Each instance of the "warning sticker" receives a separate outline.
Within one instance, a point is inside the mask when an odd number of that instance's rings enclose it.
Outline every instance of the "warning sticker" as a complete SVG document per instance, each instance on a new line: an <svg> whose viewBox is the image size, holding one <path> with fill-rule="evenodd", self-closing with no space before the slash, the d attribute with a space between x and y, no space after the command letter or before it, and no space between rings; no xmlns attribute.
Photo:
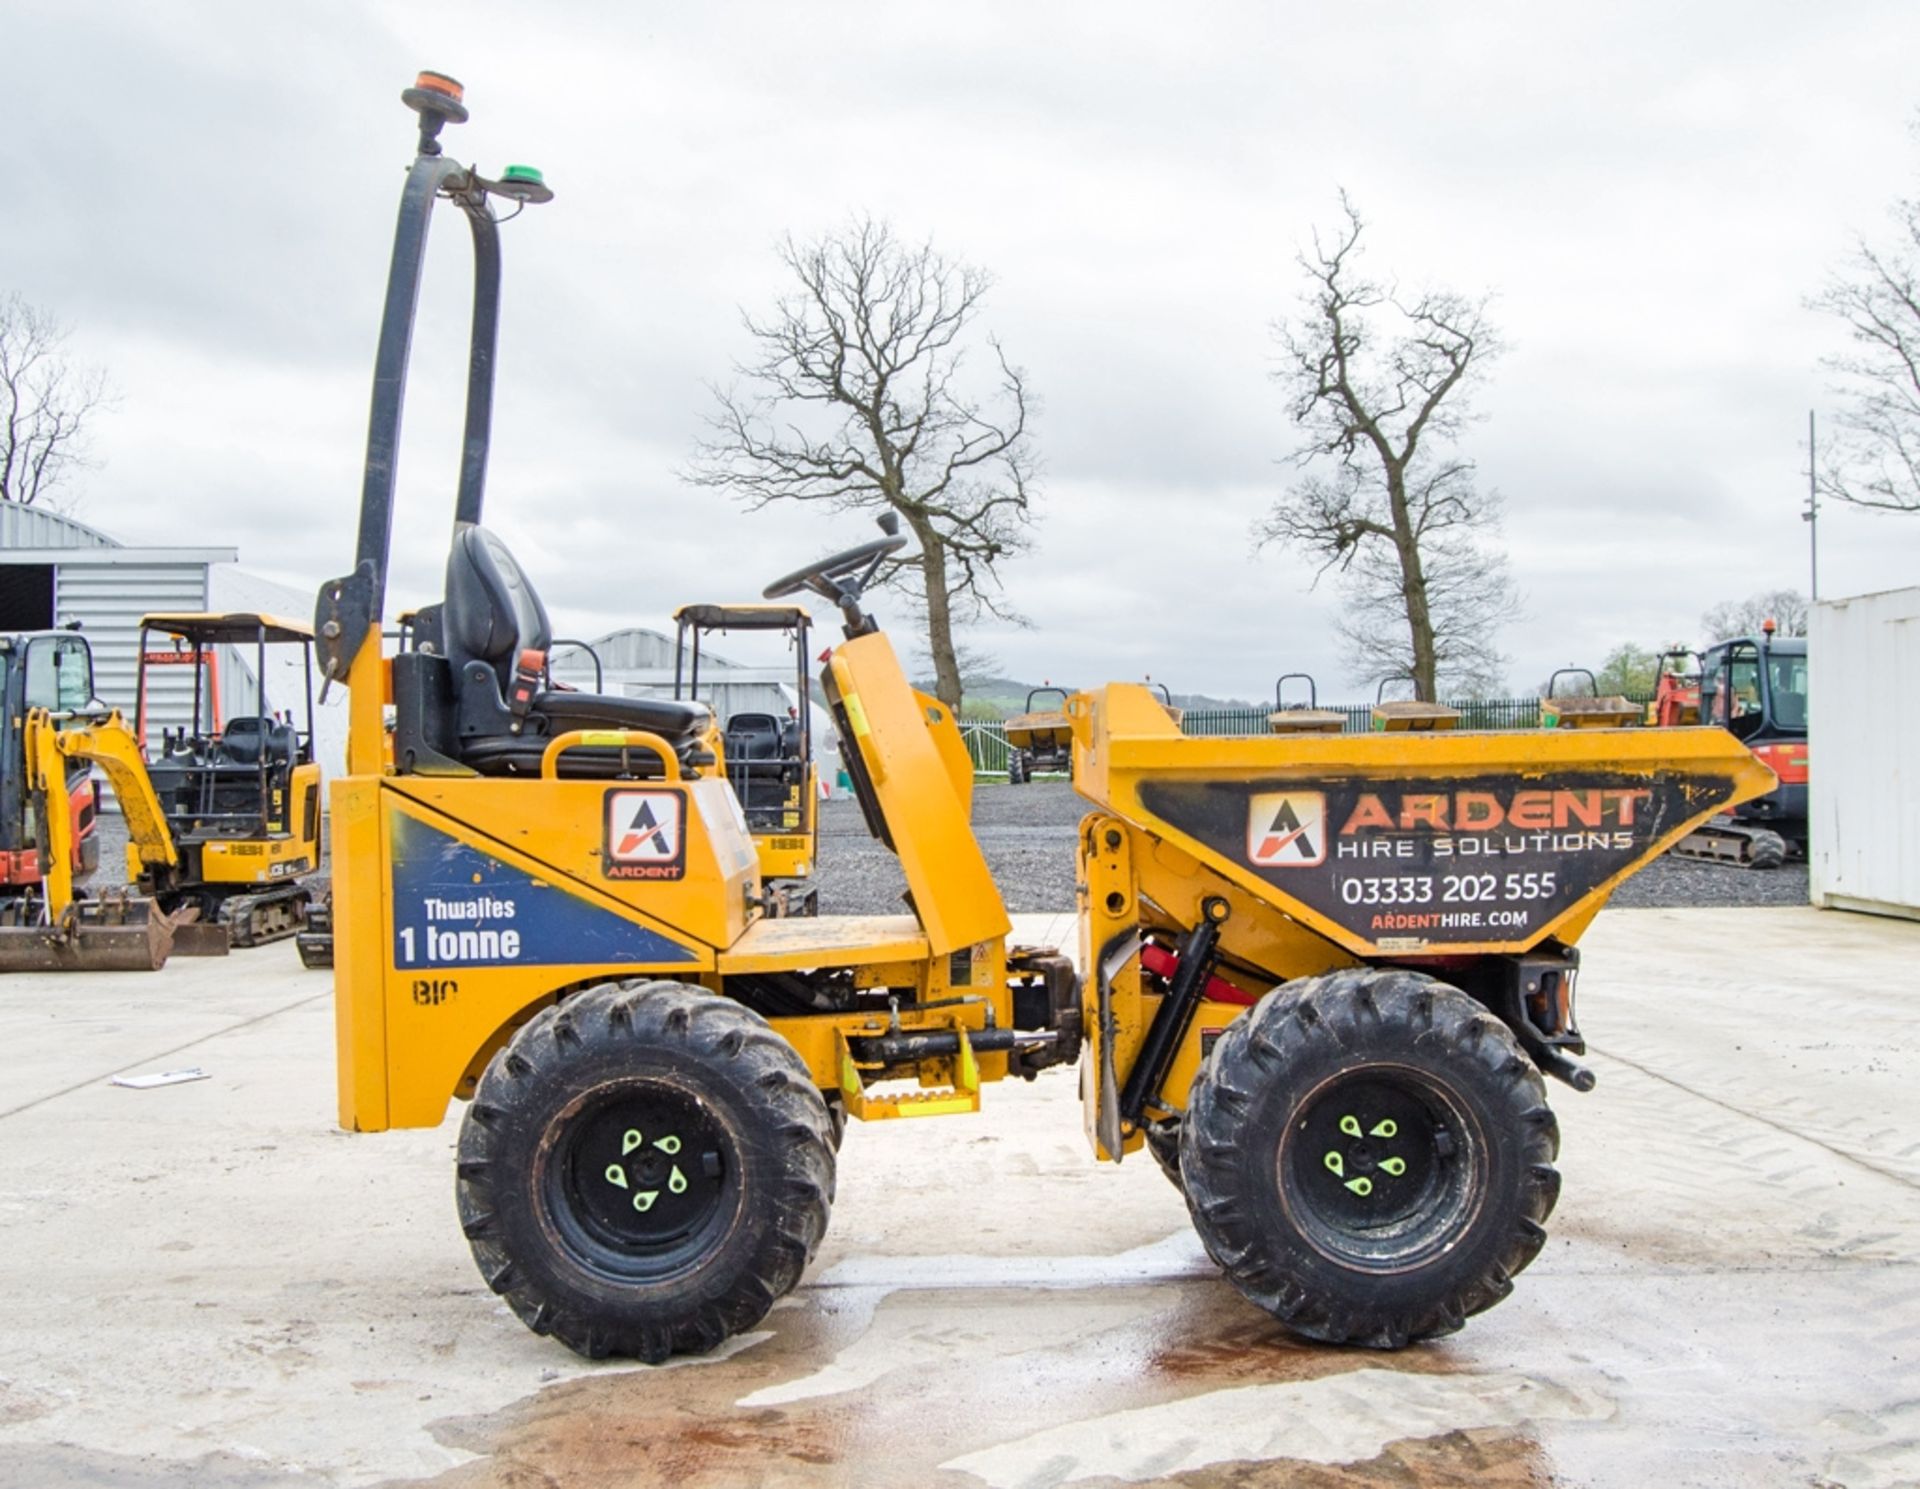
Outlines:
<svg viewBox="0 0 1920 1489"><path fill-rule="evenodd" d="M1247 859L1253 865L1260 868L1317 866L1325 860L1327 847L1325 794L1318 792L1271 792L1253 794L1249 801L1247 825Z"/></svg>
<svg viewBox="0 0 1920 1489"><path fill-rule="evenodd" d="M606 795L603 871L605 878L619 880L680 880L685 874L685 834L686 804L684 794L676 789L614 789Z"/></svg>

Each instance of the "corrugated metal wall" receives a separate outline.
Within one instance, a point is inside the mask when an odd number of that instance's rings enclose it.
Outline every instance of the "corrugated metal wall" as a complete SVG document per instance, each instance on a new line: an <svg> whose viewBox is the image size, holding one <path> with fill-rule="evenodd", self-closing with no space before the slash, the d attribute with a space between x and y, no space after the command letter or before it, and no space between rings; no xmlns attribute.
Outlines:
<svg viewBox="0 0 1920 1489"><path fill-rule="evenodd" d="M1920 586L1814 605L1809 632L1809 729L1810 891L1813 902L1821 907L1866 910L1920 918L1920 734Z"/></svg>
<svg viewBox="0 0 1920 1489"><path fill-rule="evenodd" d="M200 611L207 607L207 566L203 563L154 563L79 563L58 565L56 575L56 616L60 625L78 619L93 651L97 690L103 701L124 711L131 722L136 697L139 621L143 614L165 610ZM150 734L157 739L159 724L179 725L191 719L192 671L188 668L165 668L153 673L154 697L149 706Z"/></svg>

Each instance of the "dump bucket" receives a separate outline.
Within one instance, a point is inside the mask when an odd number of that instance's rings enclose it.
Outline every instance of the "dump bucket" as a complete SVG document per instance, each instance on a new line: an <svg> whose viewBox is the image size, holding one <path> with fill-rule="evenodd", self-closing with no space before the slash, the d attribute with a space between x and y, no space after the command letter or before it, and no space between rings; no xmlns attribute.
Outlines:
<svg viewBox="0 0 1920 1489"><path fill-rule="evenodd" d="M1525 951L1551 937L1570 944L1624 879L1715 813L1773 789L1774 776L1726 731L1716 728L1387 732L1218 738L1182 736L1143 689L1117 684L1075 700L1077 787L1083 796L1192 859L1206 870L1362 958Z"/></svg>
<svg viewBox="0 0 1920 1489"><path fill-rule="evenodd" d="M1550 697L1544 700L1541 709L1541 725L1546 728L1613 728L1634 726L1643 722L1644 709L1622 696L1584 696Z"/></svg>
<svg viewBox="0 0 1920 1489"><path fill-rule="evenodd" d="M1296 734L1337 734L1346 731L1346 715L1341 712L1308 707L1272 711L1268 716L1269 730L1275 735Z"/></svg>
<svg viewBox="0 0 1920 1489"><path fill-rule="evenodd" d="M1378 702L1371 709L1371 727L1376 732L1426 732L1456 728L1461 717L1460 711L1440 704L1410 700Z"/></svg>

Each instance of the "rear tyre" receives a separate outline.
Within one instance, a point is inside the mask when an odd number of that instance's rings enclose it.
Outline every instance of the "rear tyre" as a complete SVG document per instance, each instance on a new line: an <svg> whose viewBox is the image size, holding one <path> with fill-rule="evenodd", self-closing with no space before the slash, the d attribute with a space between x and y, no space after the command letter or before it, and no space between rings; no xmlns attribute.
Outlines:
<svg viewBox="0 0 1920 1489"><path fill-rule="evenodd" d="M1010 785L1026 783L1030 777L1029 765L1024 751L1012 750L1008 758L1008 781Z"/></svg>
<svg viewBox="0 0 1920 1489"><path fill-rule="evenodd" d="M1763 830L1754 834L1749 841L1746 867L1758 870L1770 870L1778 868L1784 864L1788 853L1787 843L1783 837L1773 832Z"/></svg>
<svg viewBox="0 0 1920 1489"><path fill-rule="evenodd" d="M457 1196L461 1222L483 1277L529 1327L592 1359L617 1354L656 1363L674 1353L702 1353L757 1322L799 1280L826 1229L834 1190L835 1162L828 1110L798 1053L754 1012L715 995L676 983L632 981L599 986L569 997L527 1023L485 1071L463 1122L458 1149Z"/></svg>
<svg viewBox="0 0 1920 1489"><path fill-rule="evenodd" d="M1514 1276L1539 1252L1558 1192L1558 1130L1539 1075L1505 1026L1466 995L1421 973L1361 968L1294 982L1271 993L1223 1034L1193 1087L1181 1137L1181 1168L1192 1217L1208 1251L1243 1295L1307 1338L1385 1348L1446 1334L1508 1294Z"/></svg>

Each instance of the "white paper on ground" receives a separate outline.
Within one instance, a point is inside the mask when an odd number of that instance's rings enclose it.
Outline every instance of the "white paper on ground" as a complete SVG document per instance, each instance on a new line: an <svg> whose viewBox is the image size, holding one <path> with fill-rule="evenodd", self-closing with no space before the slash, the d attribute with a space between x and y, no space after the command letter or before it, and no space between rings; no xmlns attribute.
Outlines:
<svg viewBox="0 0 1920 1489"><path fill-rule="evenodd" d="M113 1085L137 1089L145 1089L211 1078L200 1066L180 1069L132 1076L116 1076L109 1082Z"/></svg>

